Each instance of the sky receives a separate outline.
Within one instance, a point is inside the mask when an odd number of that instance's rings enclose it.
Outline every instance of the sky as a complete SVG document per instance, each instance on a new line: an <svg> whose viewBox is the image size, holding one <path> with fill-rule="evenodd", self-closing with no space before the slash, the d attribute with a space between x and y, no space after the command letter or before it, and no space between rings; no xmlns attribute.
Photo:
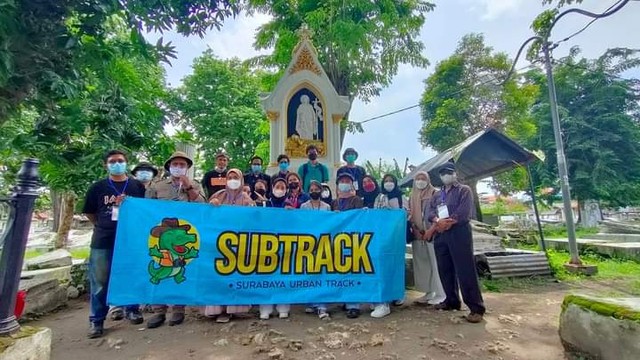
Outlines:
<svg viewBox="0 0 640 360"><path fill-rule="evenodd" d="M545 9L541 4L542 0L433 0L436 5L435 10L427 14L420 37L425 45L424 53L432 64L425 69L401 65L391 85L382 91L381 95L367 103L355 99L350 115L350 121L361 121L399 109L417 104L424 89L424 81L433 71L437 63L451 55L462 37L469 33L484 33L486 43L497 51L506 52L512 59L525 39L533 35L530 25L537 15ZM402 165L407 157L410 164L420 164L436 154L432 150L423 148L418 141L418 134L421 124L419 108L410 110L369 122L364 125L364 134L347 134L342 148L353 147L359 151L360 157L359 162L396 159ZM203 38L196 37L184 38L174 33L163 34L165 41L172 41L178 52L178 59L166 67L169 85L178 87L182 78L190 73L193 59L210 47L219 58L236 57L246 59L260 54L252 48L253 40L257 28L269 20L268 16L257 14L249 18L243 14L234 19L226 20L220 31L212 30ZM631 1L625 8L610 17L598 20L584 32L559 46L554 52L555 58L564 57L572 46L580 46L583 57L596 58L609 48L619 47L640 48L640 1ZM570 14L559 22L552 32L551 40L562 39L584 26L591 19L577 14ZM593 12L603 12L616 0L585 0L580 7ZM640 71L634 70L624 76L640 77ZM525 59L519 61L517 68L528 66ZM149 40L155 40L159 35L151 35Z"/></svg>

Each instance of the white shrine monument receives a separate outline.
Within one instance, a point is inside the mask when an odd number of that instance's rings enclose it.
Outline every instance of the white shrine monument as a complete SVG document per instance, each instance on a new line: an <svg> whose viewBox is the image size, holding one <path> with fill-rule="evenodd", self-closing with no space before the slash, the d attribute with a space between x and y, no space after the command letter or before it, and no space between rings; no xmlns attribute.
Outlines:
<svg viewBox="0 0 640 360"><path fill-rule="evenodd" d="M341 121L350 109L350 100L348 96L339 96L318 60L317 52L312 43L309 29L304 24L298 32L300 40L294 49L292 59L283 76L278 82L273 92L262 95L261 101L270 123L270 159L267 171L271 175L278 171L277 156L286 153L292 161L288 170L297 172L298 167L308 161L305 147L314 143L319 150L318 161L327 166L330 174L330 184L333 188L337 169L341 166Z"/></svg>

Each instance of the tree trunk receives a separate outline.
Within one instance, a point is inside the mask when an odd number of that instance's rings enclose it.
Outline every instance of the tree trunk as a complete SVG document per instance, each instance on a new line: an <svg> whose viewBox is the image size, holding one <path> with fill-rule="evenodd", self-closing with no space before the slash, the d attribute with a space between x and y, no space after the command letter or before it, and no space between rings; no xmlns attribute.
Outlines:
<svg viewBox="0 0 640 360"><path fill-rule="evenodd" d="M62 199L62 213L61 222L57 233L55 247L57 249L63 248L67 245L69 233L71 229L73 222L74 211L75 205L75 194L68 192L69 193L64 193L60 196Z"/></svg>
<svg viewBox="0 0 640 360"><path fill-rule="evenodd" d="M477 190L477 181L475 181L468 185L471 187L475 209L475 214L474 218L478 221L482 222L483 220L479 197Z"/></svg>
<svg viewBox="0 0 640 360"><path fill-rule="evenodd" d="M60 193L52 190L51 193L51 197L53 213L53 219L51 231L53 232L57 232L60 226L61 213L62 203L62 198Z"/></svg>

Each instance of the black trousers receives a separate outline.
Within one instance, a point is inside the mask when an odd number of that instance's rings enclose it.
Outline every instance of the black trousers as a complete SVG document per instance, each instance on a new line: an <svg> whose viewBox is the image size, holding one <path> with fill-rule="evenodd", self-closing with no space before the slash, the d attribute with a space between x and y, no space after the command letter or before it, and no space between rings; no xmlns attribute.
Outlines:
<svg viewBox="0 0 640 360"><path fill-rule="evenodd" d="M436 236L434 243L435 251L440 279L446 295L445 303L450 307L455 308L461 308L461 302L459 294L460 289L464 302L473 313L484 314L485 310L478 280L473 252L472 230L470 224L455 224L450 230Z"/></svg>

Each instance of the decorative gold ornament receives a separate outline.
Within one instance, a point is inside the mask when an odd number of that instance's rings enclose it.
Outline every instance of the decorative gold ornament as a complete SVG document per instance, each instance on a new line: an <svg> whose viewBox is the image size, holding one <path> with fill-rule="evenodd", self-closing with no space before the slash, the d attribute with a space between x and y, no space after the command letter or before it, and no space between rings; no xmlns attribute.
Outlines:
<svg viewBox="0 0 640 360"><path fill-rule="evenodd" d="M338 123L343 119L344 115L340 114L332 114L332 119L334 123Z"/></svg>
<svg viewBox="0 0 640 360"><path fill-rule="evenodd" d="M306 46L300 52L296 60L289 73L293 74L303 70L307 70L312 72L319 76L321 74L321 70L319 66L315 62L311 52Z"/></svg>
<svg viewBox="0 0 640 360"><path fill-rule="evenodd" d="M325 145L323 141L316 140L300 139L299 136L295 134L286 139L285 151L287 155L293 158L306 158L307 156L306 150L307 146L312 144L316 146L318 150L318 156L323 158L326 154Z"/></svg>
<svg viewBox="0 0 640 360"><path fill-rule="evenodd" d="M267 111L267 116L270 121L277 121L279 117L279 112L275 111Z"/></svg>

